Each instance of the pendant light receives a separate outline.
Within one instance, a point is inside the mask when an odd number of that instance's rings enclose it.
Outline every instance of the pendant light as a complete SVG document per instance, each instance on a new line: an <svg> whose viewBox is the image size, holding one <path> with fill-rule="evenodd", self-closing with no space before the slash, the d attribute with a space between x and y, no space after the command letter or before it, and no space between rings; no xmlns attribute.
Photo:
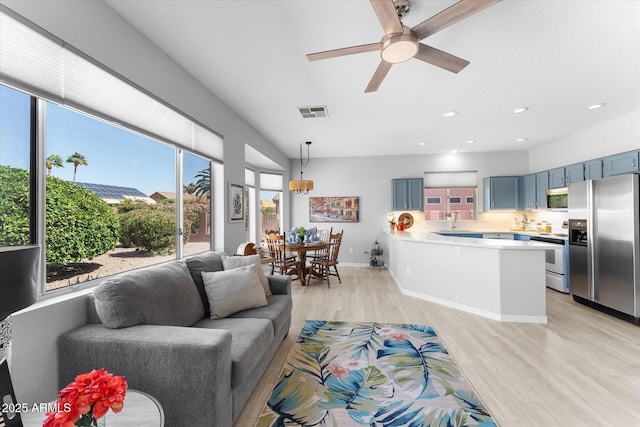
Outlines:
<svg viewBox="0 0 640 427"><path fill-rule="evenodd" d="M300 144L300 180L291 180L289 183L289 190L296 194L307 193L314 188L314 184L312 180L303 180L302 177L303 171L303 167L308 166L309 162L309 148L311 144L311 141L306 141L307 149L307 157L306 162L303 161L302 152L302 144Z"/></svg>

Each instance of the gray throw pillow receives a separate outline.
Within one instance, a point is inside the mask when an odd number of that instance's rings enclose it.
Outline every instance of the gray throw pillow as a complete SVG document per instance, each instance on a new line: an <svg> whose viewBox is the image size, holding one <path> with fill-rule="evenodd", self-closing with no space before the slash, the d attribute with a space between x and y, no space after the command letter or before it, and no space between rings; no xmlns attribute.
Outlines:
<svg viewBox="0 0 640 427"><path fill-rule="evenodd" d="M106 328L123 328L140 324L182 326L191 326L204 317L204 307L187 267L183 262L177 261L167 264L131 271L105 279L93 291L97 315Z"/></svg>
<svg viewBox="0 0 640 427"><path fill-rule="evenodd" d="M205 289L209 302L211 319L220 319L236 312L252 308L261 307L267 305L267 300L257 274L255 264L251 265L217 272L202 272Z"/></svg>
<svg viewBox="0 0 640 427"><path fill-rule="evenodd" d="M238 256L221 255L224 270L228 270L244 266L255 265L258 275L266 296L272 295L268 280L260 262L260 255Z"/></svg>
<svg viewBox="0 0 640 427"><path fill-rule="evenodd" d="M224 268L222 262L221 255L227 255L220 251L207 251L207 252L188 257L184 260L188 267L199 294L205 310L204 318L210 316L208 300L204 289L204 285L201 273L203 272L222 271Z"/></svg>

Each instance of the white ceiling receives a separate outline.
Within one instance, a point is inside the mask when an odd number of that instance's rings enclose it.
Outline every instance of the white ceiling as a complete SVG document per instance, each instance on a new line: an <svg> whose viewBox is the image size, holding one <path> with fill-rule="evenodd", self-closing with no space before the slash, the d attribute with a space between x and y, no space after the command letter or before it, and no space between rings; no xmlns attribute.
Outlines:
<svg viewBox="0 0 640 427"><path fill-rule="evenodd" d="M470 65L456 75L415 59L394 66L376 93L363 93L380 60L377 51L309 63L305 54L379 41L384 33L368 0L251 1L159 0L132 1L106 0L109 5L228 105L290 158L299 158L299 144L311 140L311 157L438 153L456 149L467 152L527 150L640 109L640 1L505 0L426 39L422 42L470 61ZM456 2L449 0L412 0L410 13L402 21L410 28ZM330 116L326 118L303 119L296 107L326 105ZM606 107L590 111L584 107L603 101ZM517 116L511 110L524 105L530 110ZM452 110L460 112L454 118L444 118L441 113Z"/></svg>

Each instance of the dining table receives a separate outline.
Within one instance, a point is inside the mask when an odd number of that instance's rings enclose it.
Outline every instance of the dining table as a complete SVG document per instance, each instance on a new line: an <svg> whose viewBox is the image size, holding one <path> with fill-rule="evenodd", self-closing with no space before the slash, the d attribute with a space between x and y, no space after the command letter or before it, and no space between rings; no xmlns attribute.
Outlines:
<svg viewBox="0 0 640 427"><path fill-rule="evenodd" d="M303 287L306 283L306 277L309 271L306 265L307 252L314 252L323 249L327 247L329 243L324 241L319 241L315 242L311 242L297 243L287 243L279 246L290 252L296 252L301 266L301 270L299 276Z"/></svg>

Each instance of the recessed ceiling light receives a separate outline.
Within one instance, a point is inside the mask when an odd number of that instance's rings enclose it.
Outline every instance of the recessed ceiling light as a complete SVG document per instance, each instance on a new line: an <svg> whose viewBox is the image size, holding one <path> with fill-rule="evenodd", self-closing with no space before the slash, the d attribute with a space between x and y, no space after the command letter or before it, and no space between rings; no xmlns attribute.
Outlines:
<svg viewBox="0 0 640 427"><path fill-rule="evenodd" d="M478 141L476 140L470 139L472 140L467 140L466 143L468 144L472 144Z"/></svg>
<svg viewBox="0 0 640 427"><path fill-rule="evenodd" d="M419 142L418 144L419 146L423 146L427 144L426 142Z"/></svg>
<svg viewBox="0 0 640 427"><path fill-rule="evenodd" d="M605 103L599 103L591 105L585 108L589 109L587 110L592 110L601 108L605 106L607 104Z"/></svg>
<svg viewBox="0 0 640 427"><path fill-rule="evenodd" d="M450 153L455 154L459 153L459 150L455 149Z"/></svg>
<svg viewBox="0 0 640 427"><path fill-rule="evenodd" d="M518 142L524 142L528 140L528 138L519 138L515 141Z"/></svg>
<svg viewBox="0 0 640 427"><path fill-rule="evenodd" d="M448 118L456 116L459 113L456 111L448 111L448 112L441 113L443 117Z"/></svg>
<svg viewBox="0 0 640 427"><path fill-rule="evenodd" d="M519 114L525 112L530 108L527 107L521 107L514 109L512 112L515 114Z"/></svg>

